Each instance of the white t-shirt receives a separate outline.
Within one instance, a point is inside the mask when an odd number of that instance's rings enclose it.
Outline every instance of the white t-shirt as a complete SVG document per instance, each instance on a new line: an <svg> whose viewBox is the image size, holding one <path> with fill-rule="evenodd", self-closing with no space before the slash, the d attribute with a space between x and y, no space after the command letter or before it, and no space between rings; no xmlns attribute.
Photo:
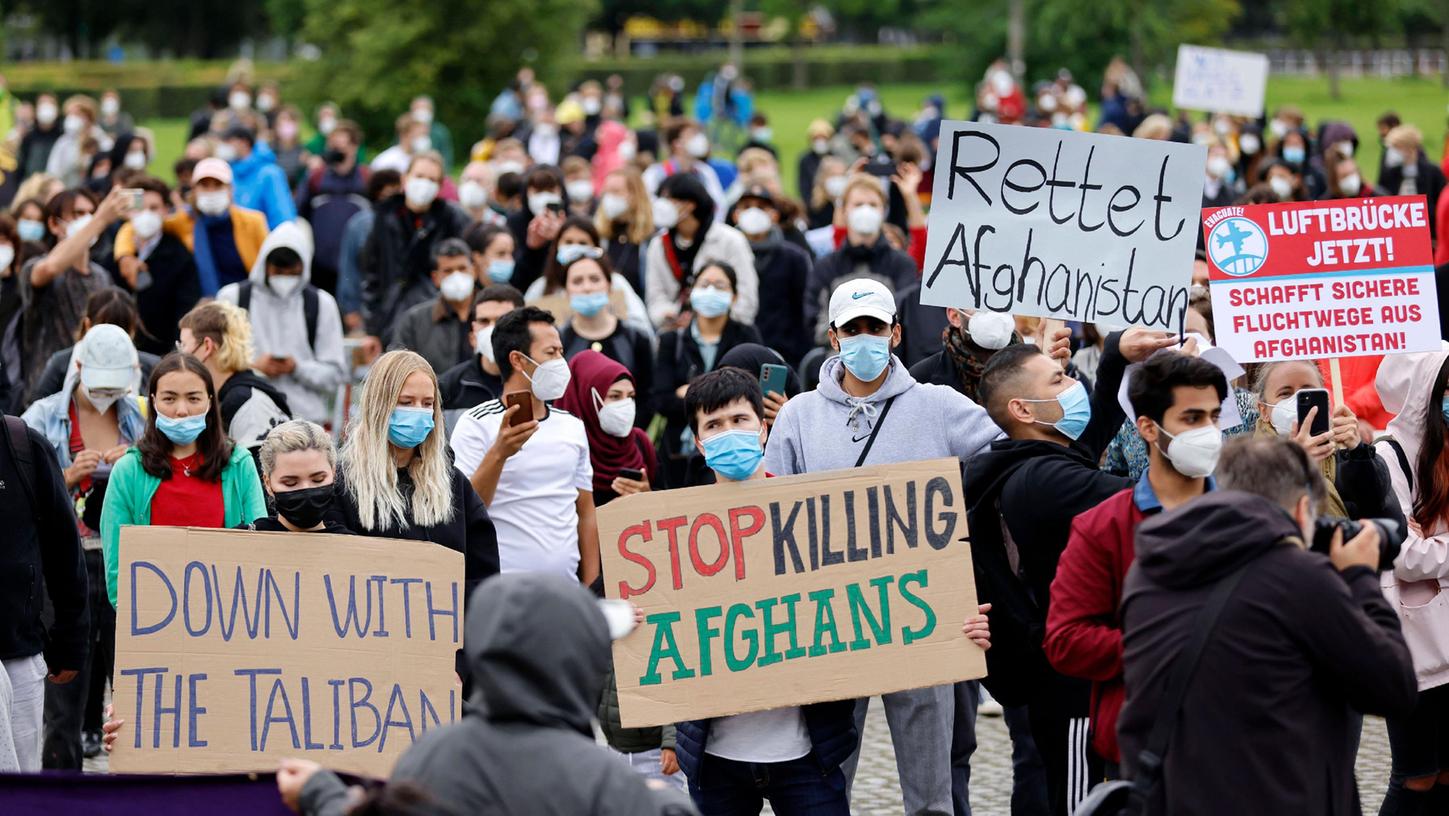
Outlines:
<svg viewBox="0 0 1449 816"><path fill-rule="evenodd" d="M550 407L537 432L505 463L492 501L487 506L497 533L501 572L552 572L575 579L580 562L577 505L580 490L591 491L593 476L585 427L579 419L562 410ZM467 477L471 477L498 436L506 405L494 398L467 411L459 418L450 440L457 468Z"/></svg>
<svg viewBox="0 0 1449 816"><path fill-rule="evenodd" d="M705 754L741 762L760 763L784 762L801 758L809 754L812 746L801 708L793 706L717 718L711 724Z"/></svg>

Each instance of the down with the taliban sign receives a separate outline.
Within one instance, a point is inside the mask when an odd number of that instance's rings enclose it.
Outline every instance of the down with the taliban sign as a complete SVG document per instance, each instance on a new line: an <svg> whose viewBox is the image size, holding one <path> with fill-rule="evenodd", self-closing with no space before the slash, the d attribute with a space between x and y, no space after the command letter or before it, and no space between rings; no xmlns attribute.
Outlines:
<svg viewBox="0 0 1449 816"><path fill-rule="evenodd" d="M958 461L943 459L635 495L616 500L598 511L607 594L637 604L645 623L613 646L623 726L640 727L931 686L985 676L984 652L961 635L961 623L976 611L976 600Z"/></svg>

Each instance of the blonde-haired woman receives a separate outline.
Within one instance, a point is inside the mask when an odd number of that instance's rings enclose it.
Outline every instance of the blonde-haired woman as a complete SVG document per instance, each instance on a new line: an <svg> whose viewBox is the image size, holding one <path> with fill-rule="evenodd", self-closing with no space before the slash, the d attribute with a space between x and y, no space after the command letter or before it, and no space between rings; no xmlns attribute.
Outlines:
<svg viewBox="0 0 1449 816"><path fill-rule="evenodd" d="M255 530L281 532L324 532L336 534L351 534L350 530L338 521L324 518L333 508L336 489L335 481L337 452L331 436L320 426L307 420L294 420L277 425L267 435L259 450L262 483L275 510L271 516L257 519L253 525Z"/></svg>
<svg viewBox="0 0 1449 816"><path fill-rule="evenodd" d="M430 541L464 553L468 595L476 584L500 571L496 532L485 507L466 477L450 463L443 427L442 403L434 372L424 358L412 351L398 350L383 354L373 365L363 383L359 405L341 451L337 496L328 517L360 535Z"/></svg>
<svg viewBox="0 0 1449 816"><path fill-rule="evenodd" d="M643 249L655 232L650 199L639 171L631 167L624 167L608 174L602 184L594 224L602 240L612 269L626 279L639 296L643 296Z"/></svg>
<svg viewBox="0 0 1449 816"><path fill-rule="evenodd" d="M250 324L246 311L237 306L223 301L210 301L194 308L181 319L177 349L198 358L211 374L219 399L223 432L235 442L255 454L270 430L292 417L285 395L269 382L251 371L253 355Z"/></svg>

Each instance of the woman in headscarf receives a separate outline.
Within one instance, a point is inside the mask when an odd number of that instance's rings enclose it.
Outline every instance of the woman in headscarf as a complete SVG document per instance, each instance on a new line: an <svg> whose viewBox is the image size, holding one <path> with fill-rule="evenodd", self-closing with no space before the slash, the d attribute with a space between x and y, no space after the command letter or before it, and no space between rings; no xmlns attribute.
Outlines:
<svg viewBox="0 0 1449 816"><path fill-rule="evenodd" d="M633 377L624 366L597 351L585 350L572 357L569 363L572 373L567 390L555 405L579 418L584 424L588 439L593 475L594 505L602 506L618 496L649 491L657 476L658 468L654 447L645 432L633 426L637 392ZM632 478L638 473L644 474L642 479Z"/></svg>

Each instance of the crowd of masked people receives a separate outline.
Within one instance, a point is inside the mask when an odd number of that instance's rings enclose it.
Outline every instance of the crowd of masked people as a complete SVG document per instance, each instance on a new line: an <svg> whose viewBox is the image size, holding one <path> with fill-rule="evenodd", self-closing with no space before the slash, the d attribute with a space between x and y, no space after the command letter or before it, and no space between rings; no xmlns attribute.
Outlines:
<svg viewBox="0 0 1449 816"><path fill-rule="evenodd" d="M967 814L977 712L1003 712L1012 740L1013 814L1070 814L1102 780L1159 776L1154 813L1357 812L1353 759L1364 713L1387 715L1395 760L1382 813L1442 813L1449 794L1449 703L1442 587L1449 578L1449 358L1445 352L1343 361L1345 400L1325 420L1298 412L1299 393L1325 388L1326 360L1234 367L1215 354L1206 262L1198 258L1182 335L1069 324L919 303L933 158L946 105L932 96L910 120L891 117L873 88L859 87L836 115L810 123L805 155L782 158L734 66L723 66L688 101L682 83L666 77L633 114L621 83L585 81L557 99L526 70L494 101L485 136L461 156L426 95L396 119L396 143L369 158L359 126L324 104L304 141L302 116L273 85L229 84L196 115L174 188L151 175L153 140L120 110L119 96L39 98L16 114L23 184L0 223L0 317L6 426L0 434L0 511L14 522L0 543L0 770L76 769L126 726L102 713L113 653L120 527L175 525L423 539L464 553L471 601L459 671L472 692L466 717L412 748L388 785L364 794L371 812L531 811L621 813L848 813L868 700L819 703L645 729L622 728L608 642L623 633L588 594L603 591L596 508L634 493L946 457L961 461L981 614L961 623L963 635L989 650L986 680L883 695L907 814ZM1426 194L1445 228L1444 178L1413 127L1386 113L1377 186L1354 162L1358 136L1340 122L1310 130L1291 107L1263 121L1150 112L1129 69L1115 62L1102 89L1100 131L1208 144L1204 204L1387 194ZM1066 72L1029 90L996 65L980 84L973 117L1085 131L1086 95ZM337 776L298 760L278 774L284 800L305 812L335 814L362 806ZM783 160L796 162L797 187L782 183ZM337 404L361 370L366 377L348 405Z"/></svg>

